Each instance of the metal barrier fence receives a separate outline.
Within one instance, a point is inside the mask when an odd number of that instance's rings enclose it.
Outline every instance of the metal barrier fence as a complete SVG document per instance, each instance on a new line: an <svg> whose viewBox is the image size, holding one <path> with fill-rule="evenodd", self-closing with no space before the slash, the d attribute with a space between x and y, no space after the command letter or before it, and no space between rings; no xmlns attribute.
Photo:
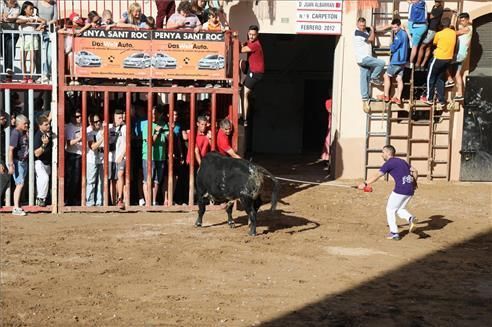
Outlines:
<svg viewBox="0 0 492 327"><path fill-rule="evenodd" d="M58 212L81 211L105 211L124 210L137 211L190 210L194 204L194 179L196 167L194 153L196 133L197 99L201 94L210 94L210 112L211 148L215 150L218 120L227 116L232 121L234 130L232 141L233 148L237 150L238 138L239 75L239 40L229 32L226 41L232 43L232 75L226 80L221 88L192 87L178 86L170 87L154 85L151 80L147 86L124 85L67 85L67 76L63 73L58 74L58 122L59 144L66 145L65 125L70 112L80 108L82 119L80 123L81 145L79 161L80 165L80 185L67 184L67 154L63 145L58 148ZM167 140L167 188L167 199L163 195L163 200L167 200L167 205L154 205L151 200L146 201L144 207L138 205L138 197L132 201L138 191L139 169L133 169L143 158L131 154L138 150L131 132L135 125L136 101L141 107L142 103L136 100L142 96L145 98L147 125L147 151L146 166L141 169L146 171L146 183L147 199L153 199L153 177L152 156L154 144L149 140L153 133L152 126L153 114L158 98L166 97L168 101L168 117L167 125L169 133ZM124 208L117 206L110 198L109 166L110 130L111 111L116 108L124 109L126 134L126 161L124 177L125 184L124 193ZM174 205L174 192L177 185L175 179L175 155L174 112L178 109L177 98L179 94L186 94L190 100L181 112L189 114L188 153L190 159L187 173L188 183L187 198L183 206ZM88 165L87 161L88 147L88 118L90 112L96 112L103 118L102 169L102 200L99 206L87 206ZM64 34L59 32L58 63L59 71L63 72L66 67L64 49ZM75 202L74 197L81 200Z"/></svg>

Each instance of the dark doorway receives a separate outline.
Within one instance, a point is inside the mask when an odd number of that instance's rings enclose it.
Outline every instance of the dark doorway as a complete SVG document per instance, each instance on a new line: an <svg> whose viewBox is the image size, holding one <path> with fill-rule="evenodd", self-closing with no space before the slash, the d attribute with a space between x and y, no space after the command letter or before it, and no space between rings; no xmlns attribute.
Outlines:
<svg viewBox="0 0 492 327"><path fill-rule="evenodd" d="M303 131L303 152L306 153L321 152L322 147L325 139L328 127L328 114L325 108L325 101L331 97L331 81L327 80L305 80L304 89L304 108Z"/></svg>

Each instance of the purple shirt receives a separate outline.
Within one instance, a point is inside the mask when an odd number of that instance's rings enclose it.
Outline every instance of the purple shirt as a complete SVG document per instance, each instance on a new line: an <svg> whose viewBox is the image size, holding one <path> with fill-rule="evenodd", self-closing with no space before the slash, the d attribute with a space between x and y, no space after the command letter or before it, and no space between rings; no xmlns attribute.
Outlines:
<svg viewBox="0 0 492 327"><path fill-rule="evenodd" d="M413 177L410 172L410 165L405 161L399 158L392 157L380 168L380 172L385 173L383 174L389 173L394 179L395 183L395 187L393 191L398 194L410 196L414 194L414 181Z"/></svg>

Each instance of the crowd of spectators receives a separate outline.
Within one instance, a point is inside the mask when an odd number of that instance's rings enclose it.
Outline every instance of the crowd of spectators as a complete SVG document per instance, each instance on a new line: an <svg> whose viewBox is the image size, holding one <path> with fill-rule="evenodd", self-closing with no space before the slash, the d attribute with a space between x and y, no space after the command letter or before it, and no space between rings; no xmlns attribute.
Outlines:
<svg viewBox="0 0 492 327"><path fill-rule="evenodd" d="M196 32L201 31L224 31L230 29L223 7L225 1L181 0L176 9L175 0L155 0L158 15L154 18L142 12L142 6L137 2L131 3L126 11L122 13L120 19L114 19L112 11L106 8L100 14L94 10L89 11L86 18L74 11L65 17L57 17L57 0L38 0L24 1L20 7L19 0L0 0L0 24L3 29L1 46L0 47L4 60L5 82L12 82L15 73L14 64L16 48L20 49L21 74L23 83L49 83L51 78L51 45L49 33L61 28L72 31L77 35L90 28L103 28L107 29L116 28L151 29L162 28L191 30ZM70 55L72 44L71 36L66 38L65 53Z"/></svg>
<svg viewBox="0 0 492 327"><path fill-rule="evenodd" d="M360 87L362 99L366 103L377 100L371 97L370 84L377 86L384 86L384 93L377 98L384 101L402 105L402 93L404 86L403 76L406 67L419 71L427 71L426 90L419 100L431 106L436 101L440 110L446 108L445 87L452 87L456 85L456 91L452 101L464 101L462 67L468 55L473 30L468 13L459 13L458 18L458 28L451 27L451 18L444 15L443 1L436 0L431 10L427 10L426 0L410 0L408 26L404 26L399 18L393 19L390 26L385 26L380 29L366 27L366 18L360 17L357 22L357 28L354 35L354 50L360 70ZM385 64L383 60L373 57L372 48L377 33L385 32L391 28L393 34L393 41L389 49L391 54L390 62L384 74L384 81L381 80L381 74L384 69ZM397 86L392 97L391 95L391 78L396 78Z"/></svg>

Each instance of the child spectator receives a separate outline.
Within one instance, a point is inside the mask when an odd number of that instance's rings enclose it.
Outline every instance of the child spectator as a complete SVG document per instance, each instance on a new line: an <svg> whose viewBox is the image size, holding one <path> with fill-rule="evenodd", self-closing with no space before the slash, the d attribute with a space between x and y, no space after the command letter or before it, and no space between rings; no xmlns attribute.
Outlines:
<svg viewBox="0 0 492 327"><path fill-rule="evenodd" d="M86 206L92 206L96 205L100 207L103 203L103 159L104 134L103 136L102 122L99 116L96 114L90 118L91 126L87 128L87 137L88 143L86 168L87 182L87 195Z"/></svg>
<svg viewBox="0 0 492 327"><path fill-rule="evenodd" d="M392 20L391 27L394 34L394 40L390 47L391 55L390 63L384 76L384 94L383 98L386 102L390 101L389 97L391 86L391 78L395 77L398 85L395 91L395 95L391 100L391 102L401 105L401 96L403 89L403 75L406 64L408 60L408 38L406 32L401 27L401 20L396 18Z"/></svg>
<svg viewBox="0 0 492 327"><path fill-rule="evenodd" d="M115 24L111 10L105 9L102 13L102 15L101 26L111 26Z"/></svg>
<svg viewBox="0 0 492 327"><path fill-rule="evenodd" d="M74 62L72 49L73 43L73 39L74 35L80 35L82 32L91 27L91 25L85 25L84 21L77 12L72 12L69 17L69 23L71 26L71 28L65 28L65 38L64 42L65 48L65 53L67 57L69 71L70 77L70 85L78 85L80 84L77 79L74 75Z"/></svg>
<svg viewBox="0 0 492 327"><path fill-rule="evenodd" d="M216 31L220 32L225 30L224 26L221 23L219 18L218 9L216 8L210 8L208 11L208 21L203 24L202 30L207 31Z"/></svg>
<svg viewBox="0 0 492 327"><path fill-rule="evenodd" d="M148 16L146 22L146 28L153 30L157 29L156 28L156 24L155 20L152 16Z"/></svg>
<svg viewBox="0 0 492 327"><path fill-rule="evenodd" d="M128 11L123 12L122 16L117 26L120 27L124 27L137 29L146 27L147 18L142 12L141 6L137 2L130 4Z"/></svg>
<svg viewBox="0 0 492 327"><path fill-rule="evenodd" d="M443 13L443 0L436 0L428 19L428 29L425 37L418 51L417 61L415 65L416 70L423 70L425 67L430 56L432 48L432 43L435 35L439 27L440 23Z"/></svg>
<svg viewBox="0 0 492 327"><path fill-rule="evenodd" d="M171 16L175 13L176 9L174 0L155 0L157 9L157 13L156 26L158 28L163 28L164 26L164 18L165 18L167 22Z"/></svg>
<svg viewBox="0 0 492 327"><path fill-rule="evenodd" d="M473 27L470 21L470 17L468 13L461 13L458 18L460 27L456 33L458 37L458 50L455 61L454 60L453 65L456 70L455 74L457 90L454 99L456 101L464 101L463 90L463 72L462 70L464 61L465 61L468 55L470 45L473 33ZM450 87L454 86L454 82L452 77L450 74L445 86Z"/></svg>
<svg viewBox="0 0 492 327"><path fill-rule="evenodd" d="M409 23L409 30L412 37L412 48L410 56L410 64L412 68L421 41L427 30L427 13L425 0L407 0L411 5L409 11L410 12L408 21Z"/></svg>
<svg viewBox="0 0 492 327"><path fill-rule="evenodd" d="M148 180L147 169L148 146L147 142L148 138L148 121L146 120L141 122L140 126L140 130L142 134L142 157L143 179L143 190L145 201L145 203L155 205L157 204L157 193L159 189L159 185L164 184L164 188L166 188L167 176L165 169L166 151L166 139L170 129L166 128L165 124L162 120L162 111L157 108L153 108L152 113L152 153L151 174L150 179L153 183L152 192L152 200L151 198L151 194L148 193L147 184ZM167 199L165 191L164 200L164 205L167 205Z"/></svg>
<svg viewBox="0 0 492 327"><path fill-rule="evenodd" d="M446 105L444 94L444 90L445 84L442 78L443 73L446 71L453 57L456 43L456 32L449 27L451 21L449 17L444 17L441 22L444 29L441 31L436 33L433 43L436 47L433 60L431 61L427 78L427 89L426 96L422 96L420 99L430 105L433 105L434 93L437 93L438 100L442 107Z"/></svg>
<svg viewBox="0 0 492 327"><path fill-rule="evenodd" d="M39 0L37 4L38 16L46 20L47 29L43 32L42 37L43 47L42 45L43 55L38 57L41 60L45 57L43 61L39 64L41 67L42 76L40 80L41 83L49 83L51 75L51 47L50 32L55 32L55 26L58 18L57 13L57 8L55 0Z"/></svg>
<svg viewBox="0 0 492 327"><path fill-rule="evenodd" d="M197 16L201 23L202 24L204 24L208 19L208 15L207 17L205 9L206 1L204 0L192 0L191 4L192 12Z"/></svg>
<svg viewBox="0 0 492 327"><path fill-rule="evenodd" d="M375 39L375 28L366 28L366 18L360 17L357 22L357 28L354 34L354 50L357 62L360 68L360 89L362 100L368 103L371 99L369 88L369 82L375 85L381 85L384 83L380 80L380 76L385 64L383 60L374 58L372 55L372 44Z"/></svg>
<svg viewBox="0 0 492 327"><path fill-rule="evenodd" d="M194 14L192 12L191 4L188 2L181 2L178 6L177 13L173 14L169 19L167 23L167 29L182 29L193 30L196 32L200 31L201 27L201 23L198 17Z"/></svg>
<svg viewBox="0 0 492 327"><path fill-rule="evenodd" d="M29 1L25 1L22 6L20 14L17 18L17 23L21 32L21 36L16 45L20 48L21 54L22 64L24 77L22 82L33 83L33 74L36 70L37 52L39 49L39 39L37 35L33 35L33 32L42 30L45 26L46 20L37 16L35 13L33 3ZM29 78L27 72L27 58L28 54L30 59L30 66Z"/></svg>
<svg viewBox="0 0 492 327"><path fill-rule="evenodd" d="M10 136L9 159L9 163L8 167L10 176L12 174L16 186L13 194L14 207L12 213L14 215L23 216L27 215L20 206L20 198L28 168L29 146L28 134L27 134L29 127L29 122L26 116L19 114L16 118L16 127L11 132Z"/></svg>
<svg viewBox="0 0 492 327"><path fill-rule="evenodd" d="M226 14L223 7L224 7L225 0L215 0L213 1L208 1L206 9L206 17L209 17L209 13L210 9L215 8L217 9L219 20L221 24L224 28L225 30L229 30L229 25Z"/></svg>
<svg viewBox="0 0 492 327"><path fill-rule="evenodd" d="M217 151L221 154L225 156L229 155L230 157L237 158L241 158L232 148L230 138L232 131L232 124L229 119L225 118L220 123L220 128L217 134Z"/></svg>
<svg viewBox="0 0 492 327"><path fill-rule="evenodd" d="M102 19L96 11L91 11L88 13L88 17L86 20L85 24L91 26L88 28L95 27L101 27L102 25ZM85 32L85 29L84 30Z"/></svg>
<svg viewBox="0 0 492 327"><path fill-rule="evenodd" d="M37 118L39 128L36 132L34 138L35 174L36 172L36 186L37 194L36 205L43 207L46 207L46 200L49 189L49 177L51 172L52 152L52 142L50 132L50 123L48 117L42 115Z"/></svg>
<svg viewBox="0 0 492 327"><path fill-rule="evenodd" d="M14 68L13 64L15 55L15 46L18 40L19 36L16 32L15 34L10 33L18 29L16 22L21 10L17 0L1 0L0 4L1 8L0 13L0 26L3 31L3 40L4 44L0 46L0 48L3 52L4 64L4 68L7 75L6 78L6 82L11 82L14 74Z"/></svg>

